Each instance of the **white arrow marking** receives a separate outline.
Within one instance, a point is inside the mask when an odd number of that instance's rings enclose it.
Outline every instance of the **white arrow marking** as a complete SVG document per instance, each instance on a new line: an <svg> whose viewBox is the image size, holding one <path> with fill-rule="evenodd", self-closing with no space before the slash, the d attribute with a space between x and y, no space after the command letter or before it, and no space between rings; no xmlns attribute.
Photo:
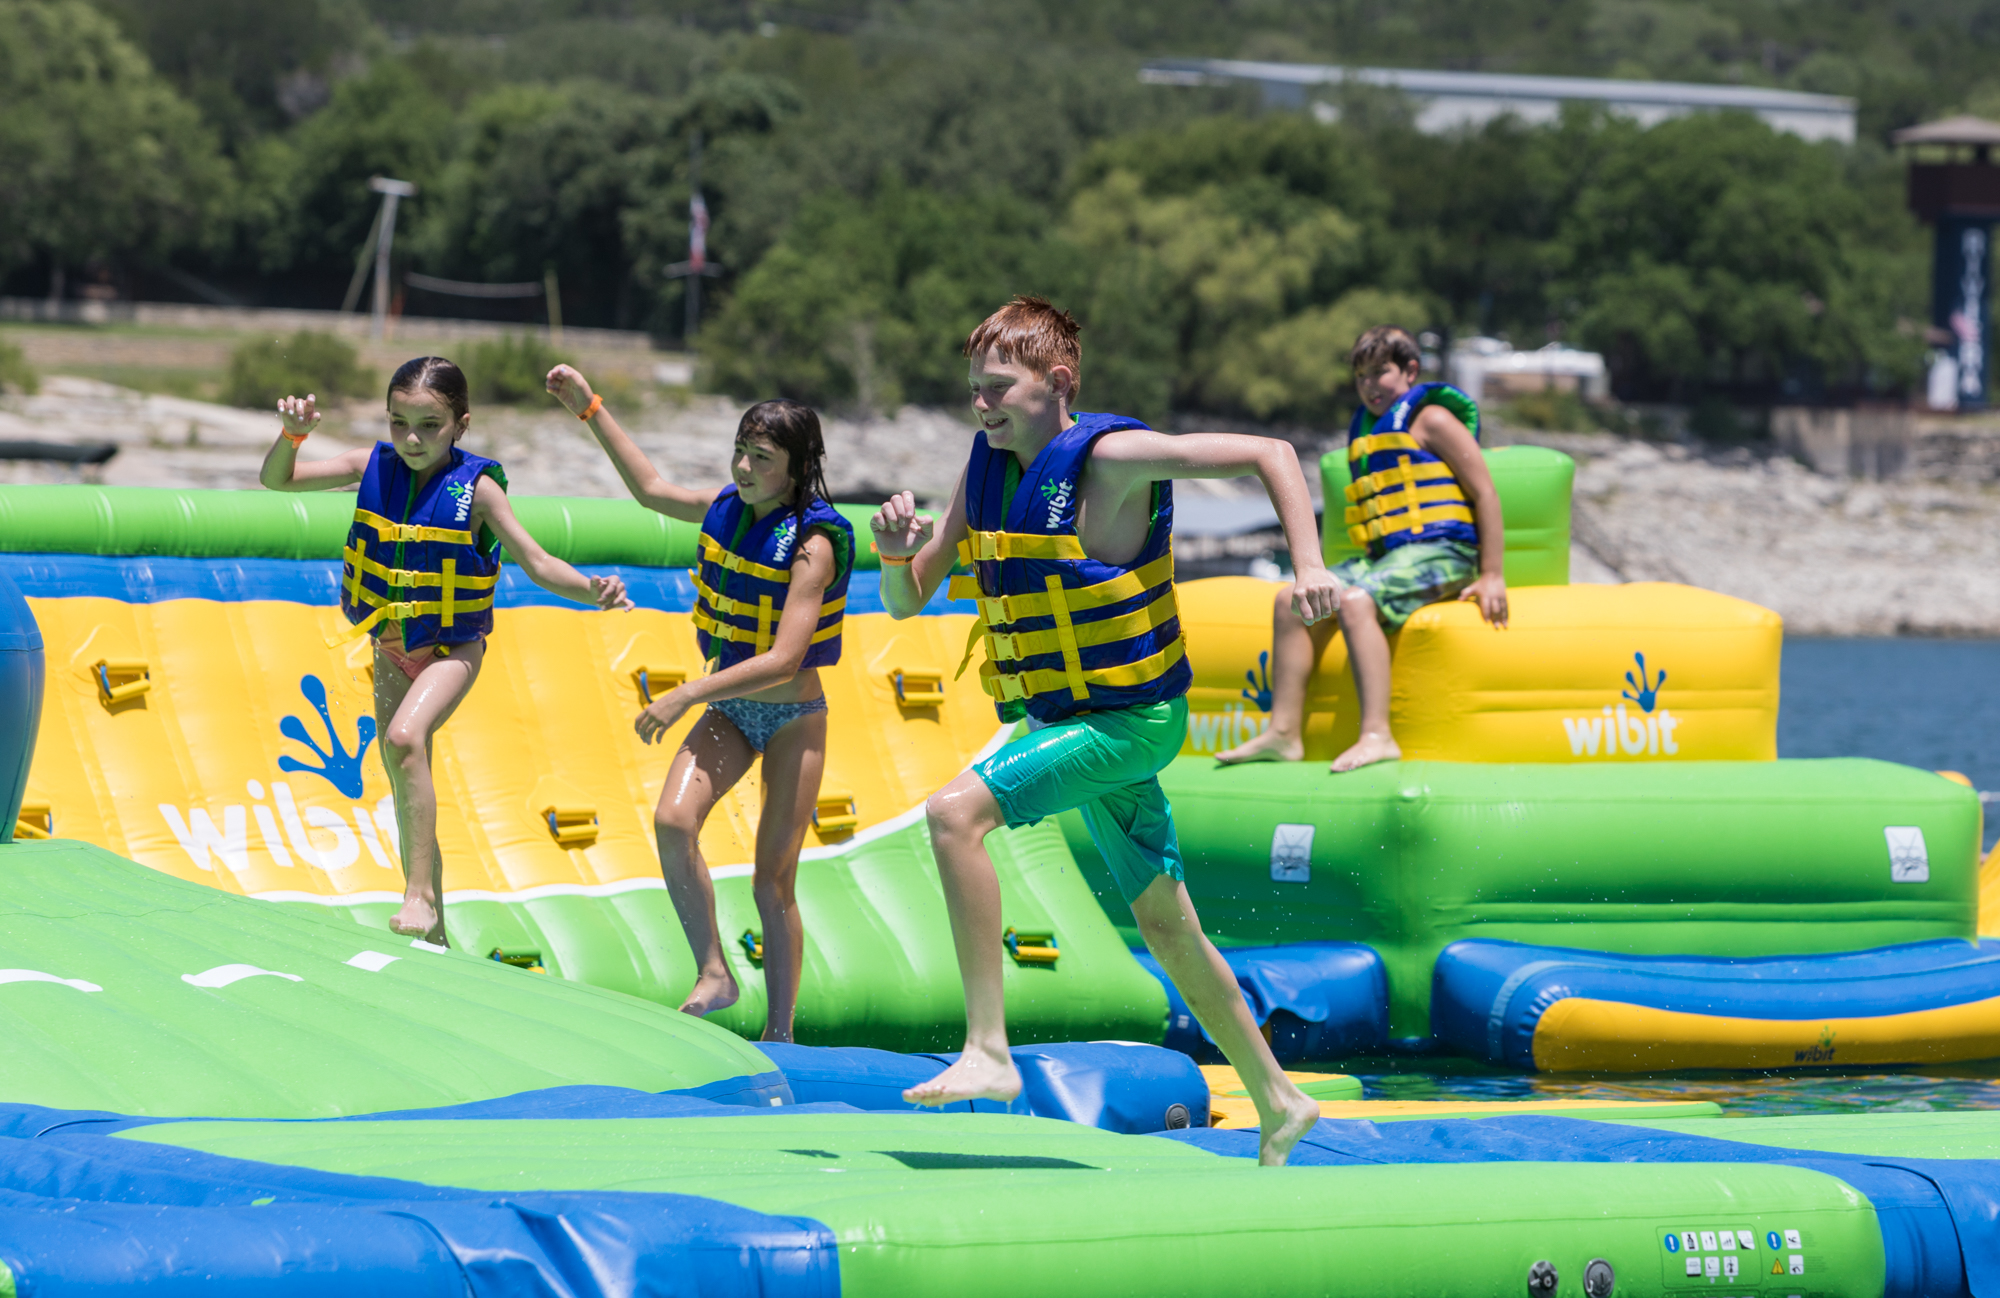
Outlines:
<svg viewBox="0 0 2000 1298"><path fill-rule="evenodd" d="M430 943L420 938L411 939L410 946L422 950L441 953L448 952L450 948L448 946Z"/></svg>
<svg viewBox="0 0 2000 1298"><path fill-rule="evenodd" d="M81 992L99 992L103 989L99 985L78 979L66 979L41 971L22 969L0 969L0 984L19 982L41 982L58 984L70 987Z"/></svg>
<svg viewBox="0 0 2000 1298"><path fill-rule="evenodd" d="M296 975L263 969L252 965L238 963L215 967L198 974L182 975L182 980L191 985L204 988L222 988L244 979L259 976L272 976L295 982L302 982L301 978Z"/></svg>
<svg viewBox="0 0 2000 1298"><path fill-rule="evenodd" d="M363 951L343 963L371 973L380 971L401 958L374 951Z"/></svg>

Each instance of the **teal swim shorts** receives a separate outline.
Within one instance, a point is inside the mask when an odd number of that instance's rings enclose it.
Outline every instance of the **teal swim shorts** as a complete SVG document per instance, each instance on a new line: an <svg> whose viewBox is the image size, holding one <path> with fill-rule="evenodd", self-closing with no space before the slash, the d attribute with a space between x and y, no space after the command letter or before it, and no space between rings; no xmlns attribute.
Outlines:
<svg viewBox="0 0 2000 1298"><path fill-rule="evenodd" d="M1129 904L1161 874L1181 881L1184 871L1168 802L1156 776L1181 750L1187 730L1188 702L1182 697L1154 705L1094 712L1030 730L972 768L997 800L1009 827L1029 825L1071 808L1079 809L1091 838Z"/></svg>
<svg viewBox="0 0 2000 1298"><path fill-rule="evenodd" d="M1414 542L1390 550L1378 558L1358 557L1335 564L1330 573L1344 586L1354 586L1367 591L1376 606L1377 619L1385 631L1396 632L1420 607L1458 597L1479 574L1479 556L1476 548L1456 542Z"/></svg>

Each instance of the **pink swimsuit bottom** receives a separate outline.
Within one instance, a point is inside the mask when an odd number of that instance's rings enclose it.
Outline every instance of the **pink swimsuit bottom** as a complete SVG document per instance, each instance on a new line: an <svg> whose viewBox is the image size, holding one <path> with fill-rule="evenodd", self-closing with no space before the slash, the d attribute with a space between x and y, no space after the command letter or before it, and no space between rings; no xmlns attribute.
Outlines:
<svg viewBox="0 0 2000 1298"><path fill-rule="evenodd" d="M416 680L423 669L435 660L451 657L452 647L448 645L431 645L412 653L404 651L399 629L392 629L375 640L375 647L398 669L412 681Z"/></svg>

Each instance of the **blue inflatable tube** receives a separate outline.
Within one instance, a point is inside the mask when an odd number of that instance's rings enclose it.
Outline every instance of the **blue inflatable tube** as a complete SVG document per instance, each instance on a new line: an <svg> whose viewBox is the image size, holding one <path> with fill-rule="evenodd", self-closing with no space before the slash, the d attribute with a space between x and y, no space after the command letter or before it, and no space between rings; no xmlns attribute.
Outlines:
<svg viewBox="0 0 2000 1298"><path fill-rule="evenodd" d="M1276 946L1224 948L1220 953L1230 966L1258 1025L1266 1027L1275 1056L1282 1062L1334 1058L1381 1049L1387 1044L1389 1024L1387 978L1381 955L1362 943L1311 942ZM1149 953L1139 948L1134 957L1164 985L1170 1003L1165 1046L1208 1063L1222 1058L1162 969Z"/></svg>
<svg viewBox="0 0 2000 1298"><path fill-rule="evenodd" d="M1019 1047L1011 1052L1023 1080L1023 1093L1011 1106L985 1101L949 1106L943 1111L1013 1113L1066 1120L1123 1134L1148 1134L1209 1123L1209 1089L1201 1072L1185 1053L1135 1043L1093 1042ZM907 1055L860 1047L814 1047L760 1041L757 1046L781 1069L798 1104L835 1103L872 1111L909 1111L919 1108L902 1100L902 1091L940 1074L957 1055Z"/></svg>
<svg viewBox="0 0 2000 1298"><path fill-rule="evenodd" d="M1737 959L1679 956L1631 956L1485 940L1465 940L1444 948L1433 970L1431 1017L1436 1039L1459 1052L1520 1068L1535 1068L1535 1034L1549 1008L1566 998L1583 998L1680 1013L1790 1023L1838 1018L1886 1018L2000 997L2000 941L1939 940L1822 956Z"/></svg>

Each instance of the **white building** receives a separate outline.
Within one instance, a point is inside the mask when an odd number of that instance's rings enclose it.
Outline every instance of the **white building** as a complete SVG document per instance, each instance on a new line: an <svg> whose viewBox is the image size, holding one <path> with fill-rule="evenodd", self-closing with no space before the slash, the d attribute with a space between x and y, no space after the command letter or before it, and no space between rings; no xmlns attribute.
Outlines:
<svg viewBox="0 0 2000 1298"><path fill-rule="evenodd" d="M1518 351L1498 339L1477 337L1457 340L1446 365L1446 379L1478 402L1545 390L1578 391L1585 399L1602 400L1609 396L1608 372L1602 355L1554 343L1533 351Z"/></svg>
<svg viewBox="0 0 2000 1298"><path fill-rule="evenodd" d="M1855 99L1747 86L1274 63L1215 59L1154 60L1140 72L1147 84L1188 85L1254 84L1261 89L1266 107L1309 108L1323 120L1333 120L1339 112L1326 93L1352 83L1400 90L1417 102L1417 127L1431 134L1480 125L1509 113L1530 124L1556 120L1564 103L1596 104L1648 126L1692 112L1730 110L1750 112L1774 128L1808 139L1852 143L1857 135Z"/></svg>

